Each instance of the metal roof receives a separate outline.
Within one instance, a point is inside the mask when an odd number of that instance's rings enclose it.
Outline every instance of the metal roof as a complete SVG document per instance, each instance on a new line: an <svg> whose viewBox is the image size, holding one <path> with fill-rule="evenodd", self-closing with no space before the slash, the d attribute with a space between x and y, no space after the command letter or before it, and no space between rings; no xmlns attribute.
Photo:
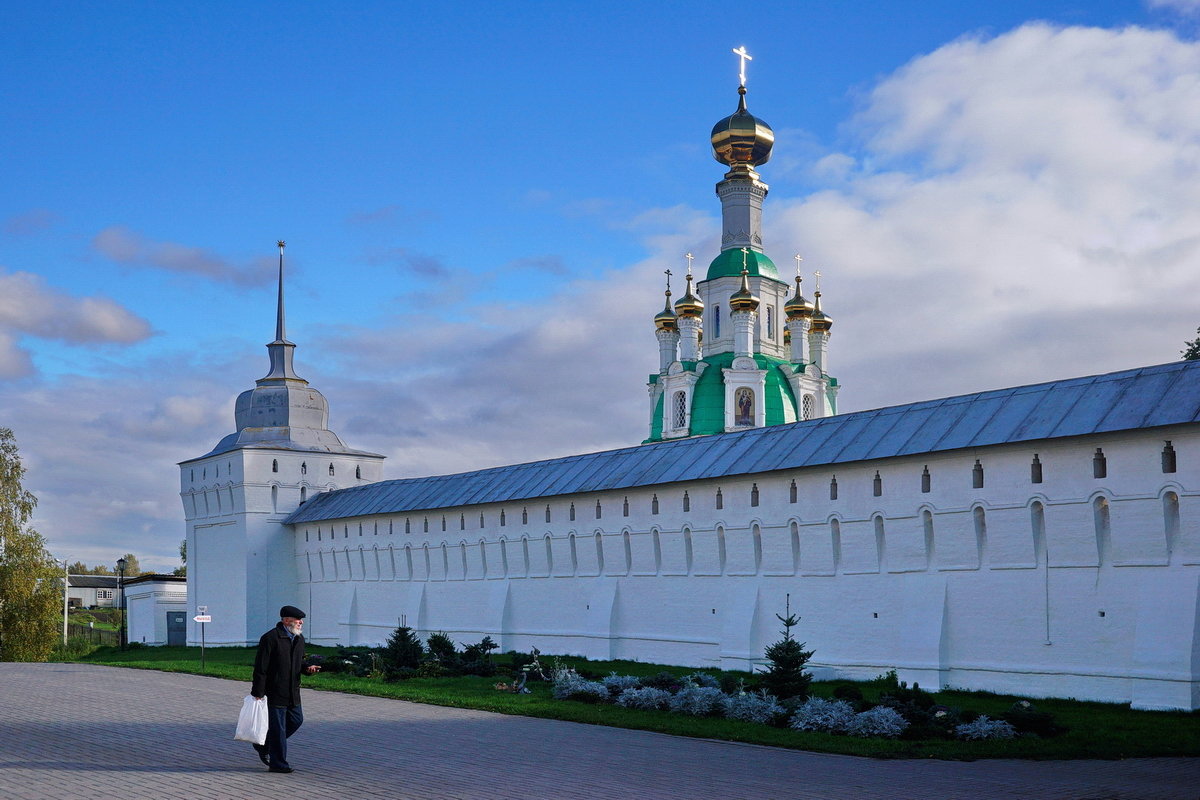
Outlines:
<svg viewBox="0 0 1200 800"><path fill-rule="evenodd" d="M118 576L77 575L73 574L68 576L70 588L116 588L118 583Z"/></svg>
<svg viewBox="0 0 1200 800"><path fill-rule="evenodd" d="M1189 423L1200 419L1200 361L1182 361L1151 367L972 394L729 433L723 433L450 475L393 480L318 494L285 519L286 524L620 489L656 484L827 465L957 449Z"/></svg>

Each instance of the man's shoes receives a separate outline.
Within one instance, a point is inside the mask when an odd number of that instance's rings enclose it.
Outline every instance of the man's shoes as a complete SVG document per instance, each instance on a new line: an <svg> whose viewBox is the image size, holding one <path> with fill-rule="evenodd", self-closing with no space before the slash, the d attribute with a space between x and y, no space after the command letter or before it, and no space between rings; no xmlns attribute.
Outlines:
<svg viewBox="0 0 1200 800"><path fill-rule="evenodd" d="M268 751L265 746L254 744L253 746L263 764L269 766L270 764Z"/></svg>
<svg viewBox="0 0 1200 800"><path fill-rule="evenodd" d="M269 772L276 773L292 773L294 770L290 767L283 767L269 766Z"/></svg>

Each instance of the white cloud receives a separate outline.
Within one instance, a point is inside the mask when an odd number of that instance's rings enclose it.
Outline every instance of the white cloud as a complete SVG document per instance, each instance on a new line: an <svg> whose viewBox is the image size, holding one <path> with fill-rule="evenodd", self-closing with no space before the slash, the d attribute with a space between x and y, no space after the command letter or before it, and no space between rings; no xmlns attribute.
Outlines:
<svg viewBox="0 0 1200 800"><path fill-rule="evenodd" d="M198 275L214 280L244 286L255 286L269 283L275 275L275 260L264 256L238 265L202 248L170 242L158 242L150 240L138 233L122 226L112 226L99 232L92 241L92 247L105 257L119 264L159 269L169 272Z"/></svg>
<svg viewBox="0 0 1200 800"><path fill-rule="evenodd" d="M1146 0L1147 7L1154 9L1165 9L1188 15L1200 13L1200 0Z"/></svg>
<svg viewBox="0 0 1200 800"><path fill-rule="evenodd" d="M21 345L21 336L29 336L86 345L107 344L130 344L147 338L151 333L148 322L112 300L102 297L76 298L48 286L40 276L25 272L5 272L0 269L0 379L22 377L32 374L34 368L28 352Z"/></svg>

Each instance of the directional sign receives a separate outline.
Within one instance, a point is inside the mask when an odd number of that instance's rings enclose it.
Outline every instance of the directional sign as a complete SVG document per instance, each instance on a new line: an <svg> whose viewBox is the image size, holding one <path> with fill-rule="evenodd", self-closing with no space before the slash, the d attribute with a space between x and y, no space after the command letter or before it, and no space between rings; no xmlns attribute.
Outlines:
<svg viewBox="0 0 1200 800"><path fill-rule="evenodd" d="M207 623L212 621L211 615L198 615L193 618L193 622L202 623Z"/></svg>
<svg viewBox="0 0 1200 800"><path fill-rule="evenodd" d="M208 609L208 605L198 605L197 608L197 613L202 615L207 613Z"/></svg>

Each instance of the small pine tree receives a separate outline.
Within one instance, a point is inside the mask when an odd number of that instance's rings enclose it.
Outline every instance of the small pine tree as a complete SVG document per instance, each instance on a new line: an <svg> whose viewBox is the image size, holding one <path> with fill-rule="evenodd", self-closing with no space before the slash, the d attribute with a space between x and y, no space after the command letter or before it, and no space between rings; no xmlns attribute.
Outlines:
<svg viewBox="0 0 1200 800"><path fill-rule="evenodd" d="M425 655L425 649L421 642L412 629L406 626L400 626L394 632L389 639L384 648L383 658L386 664L394 668L406 668L417 669Z"/></svg>
<svg viewBox="0 0 1200 800"><path fill-rule="evenodd" d="M785 615L775 615L784 626L782 639L769 646L765 651L765 656L770 663L767 669L761 672L763 685L769 693L781 700L793 698L807 699L812 675L804 671L804 667L815 651L807 651L803 649L805 643L798 642L792 637L791 629L797 625L799 618L790 612L790 594L788 594Z"/></svg>
<svg viewBox="0 0 1200 800"><path fill-rule="evenodd" d="M457 649L453 641L443 632L437 632L430 635L427 642L428 651L430 656L444 667L451 667L456 665L459 660Z"/></svg>

